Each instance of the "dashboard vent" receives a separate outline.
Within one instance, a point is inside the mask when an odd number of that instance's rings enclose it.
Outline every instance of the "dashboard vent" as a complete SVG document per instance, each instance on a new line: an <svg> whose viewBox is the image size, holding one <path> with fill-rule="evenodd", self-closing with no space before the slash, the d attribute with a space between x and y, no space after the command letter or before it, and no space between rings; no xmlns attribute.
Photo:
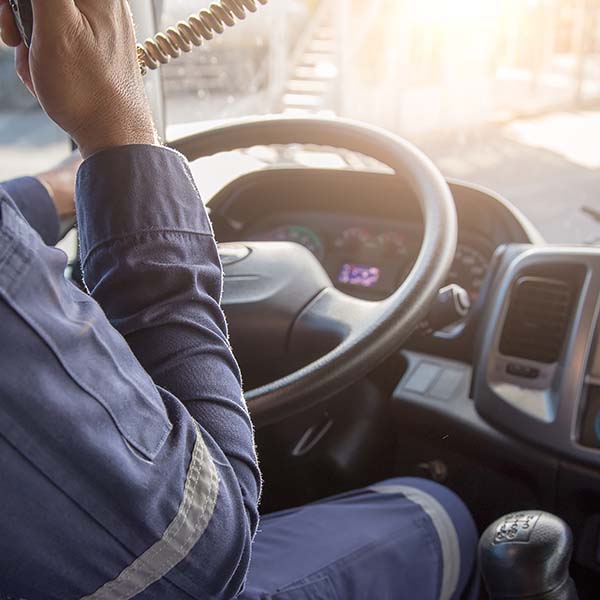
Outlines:
<svg viewBox="0 0 600 600"><path fill-rule="evenodd" d="M573 297L572 285L560 280L540 277L522 277L516 283L511 296L511 301L505 322L500 344L500 352L505 355L545 363L553 363L558 361L562 350L570 319Z"/></svg>

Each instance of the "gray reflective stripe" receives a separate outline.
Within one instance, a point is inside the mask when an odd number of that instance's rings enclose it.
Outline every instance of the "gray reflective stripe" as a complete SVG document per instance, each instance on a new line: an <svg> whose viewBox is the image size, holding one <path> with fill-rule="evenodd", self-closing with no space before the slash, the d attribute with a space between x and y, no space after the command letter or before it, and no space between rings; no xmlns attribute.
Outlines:
<svg viewBox="0 0 600 600"><path fill-rule="evenodd" d="M394 485L382 485L368 488L378 493L393 494L401 494L413 503L418 504L431 519L439 537L442 553L442 581L440 591L440 600L449 600L456 591L460 573L460 550L457 532L449 515L442 505L434 497L419 489L410 486Z"/></svg>
<svg viewBox="0 0 600 600"><path fill-rule="evenodd" d="M93 594L87 596L82 600L127 600L137 595L165 575L188 555L204 532L213 514L219 487L218 475L211 456L202 438L201 433L197 429L197 436L186 480L183 498L177 515L167 528L162 538L158 541L119 574L116 579L105 584Z"/></svg>

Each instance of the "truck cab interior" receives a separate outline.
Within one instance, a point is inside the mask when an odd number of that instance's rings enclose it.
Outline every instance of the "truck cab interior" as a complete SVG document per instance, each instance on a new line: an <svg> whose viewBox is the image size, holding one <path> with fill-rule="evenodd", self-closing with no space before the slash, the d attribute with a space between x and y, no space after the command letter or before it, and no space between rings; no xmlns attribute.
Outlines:
<svg viewBox="0 0 600 600"><path fill-rule="evenodd" d="M232 175L206 194L201 174L196 179L209 210L225 273L223 304L229 323L232 346L241 365L265 483L262 512L292 507L395 476L418 476L441 483L457 493L469 507L481 534L495 521L509 514L517 542L543 510L557 516L570 527L573 537L561 530L556 543L535 558L519 552L482 562L502 598L597 598L600 582L600 249L597 244L547 242L535 222L503 194L466 179L445 176L430 158L402 137L403 131L353 118L351 109L324 111L279 110L277 114L231 118L230 113L195 128L172 127L168 136L167 85L183 85L173 68L161 77L154 71L146 78L158 125L169 143L196 165L227 154ZM157 31L166 2L130 1L141 37ZM557 572L573 579L576 590L532 589L533 593L518 595L506 580L552 581ZM264 159L262 168L235 169L250 156L270 156L268 148L276 148L278 160ZM323 149L324 166L297 160L306 147ZM294 16L287 31L307 35ZM321 10L319 2L298 3L310 13ZM219 60L243 49L223 46ZM179 70L194 74L192 62ZM259 44L255 60L265 59Z"/></svg>
<svg viewBox="0 0 600 600"><path fill-rule="evenodd" d="M257 443L266 485L262 508L267 512L297 505L393 476L422 476L447 485L467 503L481 531L503 515L525 510L546 511L562 517L574 531L575 547L572 569L582 598L593 598L597 587L598 516L596 508L600 482L598 467L599 352L597 319L600 254L597 248L545 244L533 225L506 200L491 191L463 182L441 180L412 170L424 155L403 155L414 150L408 145L395 146L386 133L351 122L279 118L240 121L177 141L174 145L192 159L246 143L317 143L366 153L391 166L393 173L287 168L258 171L235 179L212 198L209 206L225 269L224 307L230 324L232 342L246 380L248 402L257 428ZM441 190L450 202L443 213L428 203ZM456 210L456 241L452 237Z"/></svg>

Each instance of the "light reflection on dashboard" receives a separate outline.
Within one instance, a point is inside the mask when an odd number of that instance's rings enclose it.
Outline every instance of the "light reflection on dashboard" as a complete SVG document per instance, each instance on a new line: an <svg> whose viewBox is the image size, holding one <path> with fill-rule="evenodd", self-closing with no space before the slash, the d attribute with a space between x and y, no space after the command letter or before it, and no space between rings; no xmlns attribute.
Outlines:
<svg viewBox="0 0 600 600"><path fill-rule="evenodd" d="M312 252L322 264L332 280L338 288L354 296L369 299L378 299L386 297L398 287L410 271L417 257L421 240L421 229L415 224L396 223L372 219L355 219L361 223L348 223L348 219L307 217L303 219L289 215L290 221L273 223L268 221L252 228L248 233L247 239L267 241L287 241L299 243ZM473 302L478 297L493 251L480 237L466 233L460 239L453 264L448 277L448 283L456 283L466 289ZM372 221L363 226L365 220Z"/></svg>

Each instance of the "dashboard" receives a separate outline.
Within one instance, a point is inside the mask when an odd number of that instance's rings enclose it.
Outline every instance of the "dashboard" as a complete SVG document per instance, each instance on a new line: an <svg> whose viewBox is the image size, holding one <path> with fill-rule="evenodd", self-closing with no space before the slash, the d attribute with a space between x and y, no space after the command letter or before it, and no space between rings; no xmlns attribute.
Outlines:
<svg viewBox="0 0 600 600"><path fill-rule="evenodd" d="M379 382L389 379L395 387L392 400L393 414L408 434L402 441L411 444L417 439L419 453L407 452L406 468L445 453L454 472L473 472L484 478L490 491L488 504L495 502L499 485L512 492L502 502L554 504L575 526L580 539L598 528L597 501L600 496L600 354L600 250L547 246L533 225L514 206L493 192L462 182L449 181L458 216L458 248L447 280L466 288L474 305L463 326L446 335L414 335L403 343L402 352L376 373ZM250 174L233 181L209 202L216 238L224 242L260 240L289 241L302 245L316 256L338 288L361 298L384 298L402 281L416 260L424 228L418 202L408 185L395 176L384 174L283 169ZM578 553L580 563L598 569L597 543L585 544ZM469 461L474 442L482 449L490 466L483 472L478 461ZM547 363L548 339L560 354ZM397 386L398 372L404 376Z"/></svg>
<svg viewBox="0 0 600 600"><path fill-rule="evenodd" d="M276 168L246 174L233 181L214 196L208 204L216 237L219 242L268 241L291 241L304 246L316 256L337 288L360 299L377 300L385 298L400 285L409 272L419 253L424 227L418 201L409 185L394 174L320 169ZM480 308L486 301L485 294L487 277L496 249L505 244L543 244L543 239L528 219L506 200L490 191L462 182L448 181L456 204L458 222L458 247L446 282L458 284L469 293L473 308L467 320L458 327L427 338L416 337L408 343L409 348L460 360L471 360Z"/></svg>
<svg viewBox="0 0 600 600"><path fill-rule="evenodd" d="M403 282L415 262L421 245L422 225L418 222L408 222L398 219L381 219L360 215L348 215L332 212L284 212L261 220L246 232L246 239L254 241L288 241L300 244L312 252L321 263L338 289L356 297L375 300L387 297ZM475 232L462 232L447 283L457 283L468 292L472 302L477 300L495 247Z"/></svg>

